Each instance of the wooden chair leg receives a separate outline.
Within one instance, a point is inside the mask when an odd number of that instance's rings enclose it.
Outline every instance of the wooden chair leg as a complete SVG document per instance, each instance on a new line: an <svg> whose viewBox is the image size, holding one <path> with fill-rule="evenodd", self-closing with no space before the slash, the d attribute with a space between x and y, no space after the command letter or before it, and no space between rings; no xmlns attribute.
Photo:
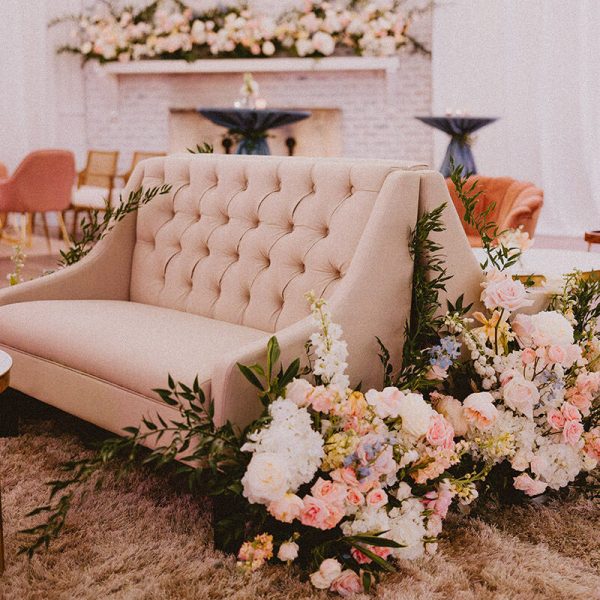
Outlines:
<svg viewBox="0 0 600 600"><path fill-rule="evenodd" d="M57 217L59 225L62 235L64 241L67 246L70 246L72 242L69 236L63 214L62 212L58 212ZM76 219L74 222L76 223Z"/></svg>
<svg viewBox="0 0 600 600"><path fill-rule="evenodd" d="M46 239L48 247L49 252L51 253L52 251L52 246L51 241L48 224L47 220L47 216L45 212L41 213L42 222Z"/></svg>
<svg viewBox="0 0 600 600"><path fill-rule="evenodd" d="M16 437L19 433L19 393L11 388L8 388L0 397L0 437Z"/></svg>
<svg viewBox="0 0 600 600"><path fill-rule="evenodd" d="M73 216L72 229L71 234L73 239L77 238L77 231L79 212L80 212L78 208L74 207L73 208Z"/></svg>

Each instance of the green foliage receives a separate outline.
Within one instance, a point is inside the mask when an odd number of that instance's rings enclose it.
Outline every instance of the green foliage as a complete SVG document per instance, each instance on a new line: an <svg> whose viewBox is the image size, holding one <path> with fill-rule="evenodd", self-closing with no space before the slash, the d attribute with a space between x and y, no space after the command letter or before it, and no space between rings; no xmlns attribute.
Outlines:
<svg viewBox="0 0 600 600"><path fill-rule="evenodd" d="M187 151L192 154L214 154L214 147L210 144L206 142L201 143L203 144L196 144L196 148L187 148Z"/></svg>
<svg viewBox="0 0 600 600"><path fill-rule="evenodd" d="M478 181L468 184L469 173L463 174L464 169L462 165L455 166L452 161L452 171L450 177L455 187L457 195L464 208L464 221L476 230L481 239L483 248L486 254L486 258L481 264L481 268L485 270L491 267L496 268L501 271L507 269L518 261L522 253L520 249L512 248L497 244L497 240L506 230L500 231L496 223L490 220L490 216L495 208L495 203L491 202L485 209L477 211L482 190L477 190Z"/></svg>
<svg viewBox="0 0 600 600"><path fill-rule="evenodd" d="M82 233L81 238L73 242L69 250L61 252L60 266L68 266L78 262L91 251L95 244L106 236L113 228L115 224L131 213L136 211L143 205L147 204L157 196L169 193L171 189L171 185L163 185L145 190L141 187L135 191L130 192L127 200L123 202L121 196L116 207L112 207L107 203L104 210L91 210L89 218L83 218L81 222Z"/></svg>
<svg viewBox="0 0 600 600"><path fill-rule="evenodd" d="M556 310L567 316L574 325L574 336L576 342L593 338L600 315L600 276L594 273L584 274L578 271L565 275L565 281L562 292L551 299L549 310Z"/></svg>

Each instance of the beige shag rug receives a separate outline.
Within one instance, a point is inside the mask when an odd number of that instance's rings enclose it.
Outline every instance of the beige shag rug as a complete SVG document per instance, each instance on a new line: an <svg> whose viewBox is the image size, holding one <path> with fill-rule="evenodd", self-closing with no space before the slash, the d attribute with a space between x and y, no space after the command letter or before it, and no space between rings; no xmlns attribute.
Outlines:
<svg viewBox="0 0 600 600"><path fill-rule="evenodd" d="M120 481L111 481L104 490L87 496L72 512L64 535L46 552L31 560L15 554L20 541L16 531L32 524L24 514L48 499L44 482L60 475L56 466L63 460L83 455L90 432L82 423L59 413L29 414L19 438L0 440L0 479L2 486L8 570L0 580L0 599L9 600L123 599L128 600L218 600L327 598L284 567L270 567L249 576L236 571L234 559L212 549L208 506L177 490L160 477L137 474ZM600 599L600 506L581 498L558 504L485 510L483 518L451 517L446 534L435 557L401 565L400 573L387 577L377 589L376 597L391 600L503 600L530 599L549 600Z"/></svg>

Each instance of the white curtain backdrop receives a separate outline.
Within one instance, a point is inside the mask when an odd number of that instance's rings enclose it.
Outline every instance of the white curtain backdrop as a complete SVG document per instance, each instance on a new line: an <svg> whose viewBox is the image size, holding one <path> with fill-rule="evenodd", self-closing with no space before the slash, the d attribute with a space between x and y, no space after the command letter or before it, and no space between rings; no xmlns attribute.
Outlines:
<svg viewBox="0 0 600 600"><path fill-rule="evenodd" d="M80 0L0 0L0 160L8 166L11 172L29 151L46 147L62 147L71 149L80 156L85 145L84 84L79 61L76 57L56 56L55 50L60 34L59 28L48 29L48 22L55 17L78 12L82 6Z"/></svg>
<svg viewBox="0 0 600 600"><path fill-rule="evenodd" d="M474 116L498 116L501 120L479 132L473 149L479 173L507 177L533 181L545 190L545 204L538 230L539 234L580 237L586 229L600 228L600 35L600 2L596 0L451 0L438 0L434 15L433 50L433 112L442 114L447 108L467 110ZM441 162L447 143L446 136L436 134L436 161Z"/></svg>

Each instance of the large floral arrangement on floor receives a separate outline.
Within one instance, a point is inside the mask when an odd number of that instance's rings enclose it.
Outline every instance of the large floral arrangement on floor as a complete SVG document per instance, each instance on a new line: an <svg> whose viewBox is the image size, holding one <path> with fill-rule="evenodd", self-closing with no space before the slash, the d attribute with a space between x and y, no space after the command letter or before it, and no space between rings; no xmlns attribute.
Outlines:
<svg viewBox="0 0 600 600"><path fill-rule="evenodd" d="M76 24L71 33L71 40L59 49L82 55L87 60L93 59L102 62L164 58L192 60L211 57L255 57L286 56L317 57L348 53L369 56L393 56L403 47L426 52L425 47L409 33L410 22L425 9L404 8L405 0L305 0L303 9L289 11L276 18L263 14L256 14L243 2L199 13L195 12L183 2L175 0L156 0L141 11L119 10L108 3L91 13L68 18Z"/></svg>
<svg viewBox="0 0 600 600"><path fill-rule="evenodd" d="M280 353L276 337L269 340L266 365L238 366L257 390L264 407L262 416L242 431L230 423L216 427L212 402L205 397L196 379L191 386L168 379L168 388L156 390L162 400L180 413L180 419L146 418L140 426L126 428L124 437L107 439L93 457L64 464L68 479L51 482L51 502L31 513L45 515L45 521L24 532L31 536L22 550L30 555L51 542L61 532L71 505L82 485L95 479L98 485L108 463L123 471L139 463L157 470L173 465L197 495L215 497L214 515L215 546L235 554L240 568L253 572L268 562L293 563L302 569L315 587L346 595L370 589L383 573L394 571L398 563L435 553L444 518L453 505L470 505L478 496L492 494L498 499L522 499L577 486L597 496L600 491L600 340L600 277L575 272L566 277L563 290L542 311L532 311L533 288L511 274L511 267L518 261L523 244L506 243L507 236L474 212L478 191L464 188L466 178L456 172L452 175L468 221L480 232L487 255L479 307L465 306L462 296L442 310L438 296L447 278L441 248L430 235L443 229L442 206L420 217L409 243L414 261L412 315L406 326L402 363L396 372L382 343L383 389L353 390L346 374L348 351L325 301L309 295L315 330L308 343L310 367L300 369L300 358L278 369ZM163 191L156 189L132 195L124 215ZM67 264L78 261L89 249L85 246L73 252Z"/></svg>

